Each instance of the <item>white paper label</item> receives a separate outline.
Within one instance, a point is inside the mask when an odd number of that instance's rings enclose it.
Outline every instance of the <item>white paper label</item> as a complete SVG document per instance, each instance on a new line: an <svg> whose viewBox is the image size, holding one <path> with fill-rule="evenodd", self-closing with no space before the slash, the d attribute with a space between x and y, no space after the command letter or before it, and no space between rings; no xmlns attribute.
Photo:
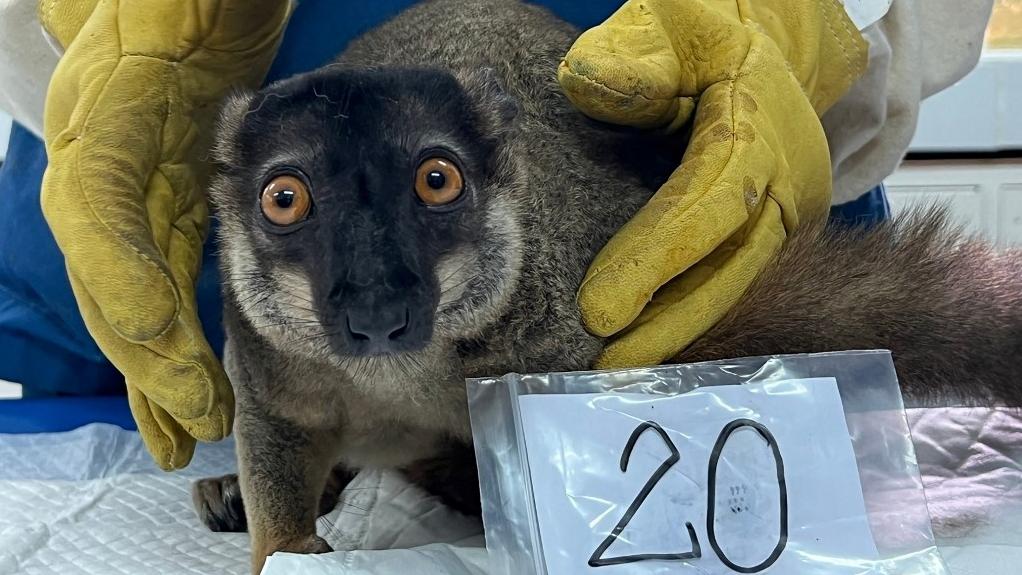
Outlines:
<svg viewBox="0 0 1022 575"><path fill-rule="evenodd" d="M856 463L835 379L827 378L702 388L680 396L619 394L527 395L519 399L540 535L547 572L552 575L593 574L608 575L778 573L842 575L862 572L863 563L878 557L868 522Z"/></svg>
<svg viewBox="0 0 1022 575"><path fill-rule="evenodd" d="M885 16L889 10L893 0L842 0L846 11L852 21L860 31L875 23Z"/></svg>

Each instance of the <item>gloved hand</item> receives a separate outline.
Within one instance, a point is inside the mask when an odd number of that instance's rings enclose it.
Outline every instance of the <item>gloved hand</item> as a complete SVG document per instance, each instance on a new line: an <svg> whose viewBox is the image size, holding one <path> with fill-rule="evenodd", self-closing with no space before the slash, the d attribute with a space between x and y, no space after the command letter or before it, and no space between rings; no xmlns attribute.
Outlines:
<svg viewBox="0 0 1022 575"><path fill-rule="evenodd" d="M234 409L232 389L204 336L197 314L194 290L199 271L208 216L203 163L219 101L232 86L256 86L265 75L278 46L291 9L288 0L131 0L42 0L39 9L40 21L66 50L51 80L46 102L44 134L49 161L42 188L42 209L66 260L68 276L87 327L101 349L125 376L130 406L148 450L163 469L181 468L190 461L196 440L215 441L230 433Z"/></svg>
<svg viewBox="0 0 1022 575"><path fill-rule="evenodd" d="M614 336L596 366L603 368L648 365L669 360L723 317L800 222L826 216L830 200L831 180L828 146L818 117L844 94L866 67L866 45L836 0L630 0L605 22L582 34L560 64L558 78L567 97L584 113L603 122L676 131L694 117L690 144L678 169L640 212L617 233L594 260L577 298L588 329L601 336Z"/></svg>

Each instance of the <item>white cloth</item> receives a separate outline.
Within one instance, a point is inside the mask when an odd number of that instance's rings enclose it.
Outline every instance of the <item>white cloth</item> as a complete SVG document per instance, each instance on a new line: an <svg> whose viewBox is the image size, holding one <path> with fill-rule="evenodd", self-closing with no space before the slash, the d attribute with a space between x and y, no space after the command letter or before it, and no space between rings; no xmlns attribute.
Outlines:
<svg viewBox="0 0 1022 575"><path fill-rule="evenodd" d="M135 575L139 574L184 575L203 573L248 574L248 535L210 532L200 524L192 508L189 487L193 479L230 472L235 466L232 441L199 445L190 467L170 475L155 467L136 433L97 423L71 432L0 436L0 575ZM952 575L1015 575L1022 560L1022 409L911 409L908 418L939 549L949 563ZM317 530L338 552L315 557L291 555L274 556L267 564L263 575L335 573L339 575L484 575L486 558L479 521L458 515L393 473L361 473L346 489L338 507L318 522Z"/></svg>
<svg viewBox="0 0 1022 575"><path fill-rule="evenodd" d="M974 68L982 51L984 35L994 0L895 0L886 16L862 32L870 46L868 70L851 89L822 119L830 147L834 181L833 203L837 204L853 200L879 184L896 169L907 150L915 132L921 101L957 82Z"/></svg>
<svg viewBox="0 0 1022 575"><path fill-rule="evenodd" d="M261 575L291 575L297 573L307 575L404 575L413 573L417 575L488 575L488 562L485 548L475 547L462 547L445 544L433 544L412 549L395 549L391 550L338 552L322 555L275 554L269 558Z"/></svg>
<svg viewBox="0 0 1022 575"><path fill-rule="evenodd" d="M92 424L67 433L0 435L0 575L189 575L201 573L249 574L249 543L247 533L212 533L200 523L191 505L190 484L197 478L222 475L236 469L232 440L198 446L192 463L184 470L168 474L156 468L137 434L104 424ZM359 549L329 555L336 574L338 563L346 568L339 573L425 574L431 571L412 568L393 570L402 565L462 565L462 571L434 571L454 575L483 575L479 568L486 560L480 521L453 512L392 472L361 472L346 489L338 507L318 521L317 530L336 550ZM286 567L296 558L277 558L274 573L306 572Z"/></svg>
<svg viewBox="0 0 1022 575"><path fill-rule="evenodd" d="M43 127L43 115L46 92L50 78L57 64L59 57L47 40L38 21L36 11L39 0L0 0L0 109L12 116L14 120L40 137Z"/></svg>
<svg viewBox="0 0 1022 575"><path fill-rule="evenodd" d="M907 149L914 133L921 100L951 85L973 69L978 59L993 0L895 0L886 16L863 33L870 44L870 64L866 74L854 85L849 93L824 116L823 122L830 144L835 183L833 203L837 204L852 200L879 184L894 171ZM0 108L37 135L42 133L43 106L48 81L59 57L46 39L36 16L37 0L0 0Z"/></svg>

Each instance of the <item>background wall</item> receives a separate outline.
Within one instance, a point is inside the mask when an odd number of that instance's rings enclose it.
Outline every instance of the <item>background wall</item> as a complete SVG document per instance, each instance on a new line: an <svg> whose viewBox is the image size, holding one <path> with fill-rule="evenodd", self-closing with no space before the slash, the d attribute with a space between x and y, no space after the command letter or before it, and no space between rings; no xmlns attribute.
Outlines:
<svg viewBox="0 0 1022 575"><path fill-rule="evenodd" d="M910 158L887 181L890 201L895 212L919 202L947 202L958 219L970 229L1003 244L1022 244L1022 0L997 0L990 24L984 53L977 68L959 83L924 102L921 110L918 129L910 150Z"/></svg>

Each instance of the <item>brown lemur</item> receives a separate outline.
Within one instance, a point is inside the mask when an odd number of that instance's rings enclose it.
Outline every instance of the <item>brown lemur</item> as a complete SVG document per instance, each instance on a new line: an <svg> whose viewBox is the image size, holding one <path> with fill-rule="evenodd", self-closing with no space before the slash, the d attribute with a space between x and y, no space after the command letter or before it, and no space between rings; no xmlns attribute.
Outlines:
<svg viewBox="0 0 1022 575"><path fill-rule="evenodd" d="M329 548L314 532L319 509L330 509L350 475L362 468L394 468L464 512L479 512L464 380L476 376L589 369L605 342L584 329L574 296L591 261L608 239L646 202L679 162L684 137L661 137L598 125L575 110L559 90L555 68L579 32L544 9L508 0L436 0L415 6L357 40L333 64L231 99L225 107L214 155L220 167L212 186L222 256L227 344L224 361L236 391L239 475L201 481L194 492L201 516L214 530L250 530L256 571L273 551L320 552ZM908 403L1022 403L1022 387L1014 382L1022 344L1022 258L959 234L934 210L864 230L839 231L814 221L802 226L728 316L674 359L683 362L745 356L872 348L891 349Z"/></svg>

